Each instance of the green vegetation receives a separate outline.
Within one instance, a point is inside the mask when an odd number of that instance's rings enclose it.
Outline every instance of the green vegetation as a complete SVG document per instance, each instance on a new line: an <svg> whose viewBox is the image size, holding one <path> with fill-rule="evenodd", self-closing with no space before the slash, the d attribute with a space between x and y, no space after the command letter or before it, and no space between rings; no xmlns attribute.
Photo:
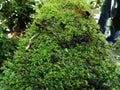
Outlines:
<svg viewBox="0 0 120 90"><path fill-rule="evenodd" d="M14 32L21 33L25 33L25 30L29 27L29 23L32 22L33 16L32 18L32 14L34 14L35 13L37 8L40 8L42 4L43 4L41 0L32 1L24 0L0 0L0 47L1 45L0 50L1 50L0 55L0 67L2 63L2 62L8 58L13 58L14 50L16 50L17 45L17 41L19 41L19 40L18 36L17 38L11 38L13 39L8 38L7 34L12 33L14 34Z"/></svg>
<svg viewBox="0 0 120 90"><path fill-rule="evenodd" d="M116 63L111 56L111 50L110 52L111 47L103 44L104 40L103 35L99 33L99 28L91 15L86 14L78 12L78 9L75 9L75 5L79 7L79 10L88 11L87 13L91 11L87 3L83 0L47 0L40 8L36 8L33 16L31 17L33 18L29 27L26 32L23 38L19 38L19 40L17 43L17 48L13 49L14 53L12 58L5 60L1 68L3 70L2 75L0 78L0 89L3 90L119 90L120 86L119 81L120 83L119 73L118 75L119 68Z"/></svg>
<svg viewBox="0 0 120 90"><path fill-rule="evenodd" d="M12 31L23 31L27 28L28 22L32 21L32 19L30 15L34 13L36 10L35 8L41 7L41 0L38 1L38 0L37 0L33 2L34 1L24 0L19 0L21 1L17 0L4 0L2 1L1 2L1 6L2 6L0 11L4 19L5 21L6 19L6 24L8 28Z"/></svg>
<svg viewBox="0 0 120 90"><path fill-rule="evenodd" d="M4 30L8 28L7 27L5 23L5 20L3 19L4 17L3 18L2 13L0 13L1 14L0 27L0 67L2 63L5 59L6 61L6 58L12 58L13 54L13 52L16 48L16 45L17 41L16 40L18 39L8 39L7 35L4 33Z"/></svg>

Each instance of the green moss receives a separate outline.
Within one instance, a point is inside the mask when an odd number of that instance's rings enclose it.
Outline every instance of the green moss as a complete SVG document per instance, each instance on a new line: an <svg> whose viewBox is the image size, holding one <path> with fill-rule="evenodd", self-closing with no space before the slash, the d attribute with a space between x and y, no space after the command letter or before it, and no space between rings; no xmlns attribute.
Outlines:
<svg viewBox="0 0 120 90"><path fill-rule="evenodd" d="M116 89L120 88L119 83L119 76L117 72L118 68L115 62L110 59L108 54L107 47L101 44L102 40L97 33L98 27L95 22L92 16L89 17L76 12L73 5L78 5L78 7L84 10L91 11L86 3L86 2L78 0L68 0L64 1L56 0L50 0L45 2L40 10L38 10L36 17L28 31L25 38L20 41L18 49L15 53L13 60L9 60L5 62L3 68L4 72L4 76L1 82L0 86L7 90L11 89L12 90L49 90L100 90L105 89L107 90L112 89Z"/></svg>

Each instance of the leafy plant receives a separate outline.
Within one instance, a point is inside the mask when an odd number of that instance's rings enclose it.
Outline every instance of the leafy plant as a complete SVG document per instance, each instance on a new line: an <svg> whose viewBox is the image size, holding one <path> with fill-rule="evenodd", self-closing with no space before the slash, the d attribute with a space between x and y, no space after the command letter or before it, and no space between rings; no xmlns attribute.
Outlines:
<svg viewBox="0 0 120 90"><path fill-rule="evenodd" d="M11 38L13 39L8 38L8 34L16 32L23 33L28 26L28 23L32 21L32 17L30 15L36 12L36 8L37 9L42 6L42 1L39 0L39 4L38 1L32 1L20 0L22 1L16 0L1 0L0 3L0 46L1 44L0 51L1 49L0 56L0 67L2 63L2 62L8 58L11 58L12 59L13 54L16 48L16 43L17 45L18 38Z"/></svg>
<svg viewBox="0 0 120 90"><path fill-rule="evenodd" d="M4 13L3 14L4 19L6 19L6 25L9 27L7 28L11 30L9 31L14 31L21 32L25 30L28 26L28 23L32 21L32 19L31 14L35 13L38 8L42 6L42 2L43 1L39 0L39 3L38 0L34 1L28 0L19 0L21 1L17 0L4 0L2 1L1 2L1 7L0 12Z"/></svg>
<svg viewBox="0 0 120 90"><path fill-rule="evenodd" d="M11 58L12 59L14 49L15 51L17 41L15 40L17 39L9 39L7 35L7 34L4 33L4 30L8 28L7 27L5 23L7 21L3 19L3 15L1 12L1 17L0 24L1 28L0 26L0 68L2 63L4 63L2 62L8 58Z"/></svg>

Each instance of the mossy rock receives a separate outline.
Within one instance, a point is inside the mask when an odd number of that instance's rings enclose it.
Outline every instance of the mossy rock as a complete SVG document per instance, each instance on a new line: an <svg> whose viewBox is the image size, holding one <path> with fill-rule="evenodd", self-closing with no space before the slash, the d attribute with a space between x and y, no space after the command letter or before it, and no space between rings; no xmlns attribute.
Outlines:
<svg viewBox="0 0 120 90"><path fill-rule="evenodd" d="M43 5L40 10L38 10L34 20L29 29L26 33L26 36L20 40L18 49L15 53L13 60L9 60L4 63L3 68L2 66L4 75L2 80L0 83L0 87L6 90L63 90L110 90L114 89L117 90L120 88L119 81L118 68L115 62L110 59L107 47L101 44L103 38L102 38L101 34L97 33L98 27L94 20L92 16L88 16L84 14L82 14L75 10L75 6L76 6L85 11L89 11L90 13L90 9L84 0L48 0Z"/></svg>

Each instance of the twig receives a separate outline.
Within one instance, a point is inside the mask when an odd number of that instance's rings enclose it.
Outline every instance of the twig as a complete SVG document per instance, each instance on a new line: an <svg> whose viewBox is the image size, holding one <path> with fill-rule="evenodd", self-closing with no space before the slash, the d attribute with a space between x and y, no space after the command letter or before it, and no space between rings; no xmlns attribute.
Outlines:
<svg viewBox="0 0 120 90"><path fill-rule="evenodd" d="M74 10L79 13L81 14L89 17L91 15L90 12L89 12L85 10L80 9L77 5L74 5Z"/></svg>
<svg viewBox="0 0 120 90"><path fill-rule="evenodd" d="M30 47L32 43L32 40L40 34L38 33L34 34L29 40L29 42L25 49L26 50L28 50Z"/></svg>

